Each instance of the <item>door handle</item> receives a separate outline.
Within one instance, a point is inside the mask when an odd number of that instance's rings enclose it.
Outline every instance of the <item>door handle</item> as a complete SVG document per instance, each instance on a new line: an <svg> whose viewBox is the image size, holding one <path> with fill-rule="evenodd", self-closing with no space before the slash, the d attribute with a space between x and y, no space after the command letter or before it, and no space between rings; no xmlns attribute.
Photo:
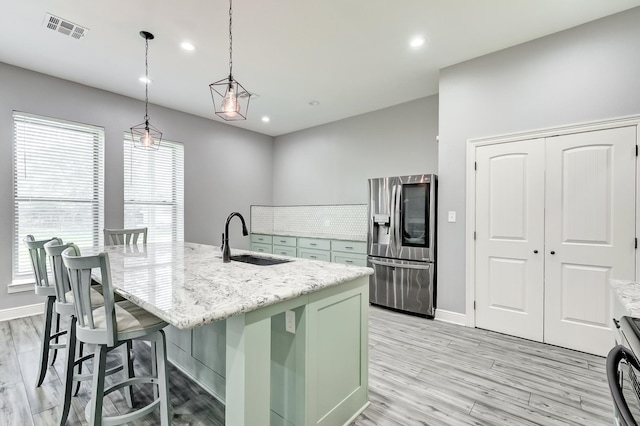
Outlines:
<svg viewBox="0 0 640 426"><path fill-rule="evenodd" d="M533 253L536 254L538 253L538 250L534 250Z"/></svg>
<svg viewBox="0 0 640 426"><path fill-rule="evenodd" d="M555 251L550 251L551 256L552 255L555 255Z"/></svg>
<svg viewBox="0 0 640 426"><path fill-rule="evenodd" d="M401 269L410 269L427 270L432 267L430 263L425 265L407 264L399 264L380 261L369 259L369 262L372 264L378 265L386 267L390 267L394 269L398 268Z"/></svg>

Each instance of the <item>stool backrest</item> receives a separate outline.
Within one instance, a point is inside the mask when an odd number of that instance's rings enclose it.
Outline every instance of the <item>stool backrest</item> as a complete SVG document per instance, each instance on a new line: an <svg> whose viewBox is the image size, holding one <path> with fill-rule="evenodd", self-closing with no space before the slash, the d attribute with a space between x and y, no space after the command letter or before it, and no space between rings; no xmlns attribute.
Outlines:
<svg viewBox="0 0 640 426"><path fill-rule="evenodd" d="M115 345L117 332L114 298L108 254L104 253L88 256L81 256L78 247L72 244L69 248L65 249L62 253L63 262L68 271L69 278L75 302L77 322L77 334L79 339L88 343L105 344L111 347ZM92 272L93 268L99 270L104 302L104 307L92 306L91 298ZM96 308L104 309L104 325L96 324Z"/></svg>
<svg viewBox="0 0 640 426"><path fill-rule="evenodd" d="M48 257L53 275L57 302L67 304L66 293L71 290L68 273L66 268L63 263L62 256L62 252L73 245L73 243L62 244L61 239L54 239L44 244L44 250Z"/></svg>
<svg viewBox="0 0 640 426"><path fill-rule="evenodd" d="M39 287L50 287L46 261L46 254L44 248L45 244L51 241L56 241L60 244L62 244L62 240L56 237L43 240L37 240L31 235L27 235L23 240L25 245L28 249L34 274L36 289L36 293Z"/></svg>
<svg viewBox="0 0 640 426"><path fill-rule="evenodd" d="M122 245L137 244L139 237L142 236L142 243L147 245L147 232L148 228L142 228L116 229L104 229L104 238L106 246L115 245Z"/></svg>

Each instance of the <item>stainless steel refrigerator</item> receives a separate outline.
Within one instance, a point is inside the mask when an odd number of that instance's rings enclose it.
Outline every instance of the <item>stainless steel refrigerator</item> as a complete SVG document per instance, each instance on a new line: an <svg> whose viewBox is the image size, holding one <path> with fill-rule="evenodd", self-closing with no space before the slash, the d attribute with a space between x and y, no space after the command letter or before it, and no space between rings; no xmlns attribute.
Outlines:
<svg viewBox="0 0 640 426"><path fill-rule="evenodd" d="M435 313L436 281L436 228L437 176L433 174L416 175L369 179L369 192L368 263L374 270L374 274L370 276L370 303L429 317L433 317Z"/></svg>

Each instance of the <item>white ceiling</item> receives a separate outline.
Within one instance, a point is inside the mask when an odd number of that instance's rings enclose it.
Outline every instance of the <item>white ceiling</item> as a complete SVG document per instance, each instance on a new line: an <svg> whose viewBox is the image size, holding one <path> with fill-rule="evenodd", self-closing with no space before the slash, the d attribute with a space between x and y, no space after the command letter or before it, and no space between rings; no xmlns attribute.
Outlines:
<svg viewBox="0 0 640 426"><path fill-rule="evenodd" d="M379 109L438 93L438 69L640 5L640 0L235 0L233 6L234 77L250 91L260 96L251 101L248 120L232 125L275 136ZM215 120L208 84L228 76L228 0L4 0L0 28L0 61L143 100L145 86L137 80L144 72L144 40L138 35L141 30L151 31L157 37L149 43L150 102ZM76 40L44 28L45 13L51 13L91 30L83 39ZM411 48L408 43L416 35L423 35L427 41L421 48ZM185 39L196 45L195 52L186 52L178 46ZM272 119L268 124L260 120L266 115ZM318 106L308 106L311 100L320 101ZM138 123L141 117L131 117L132 124ZM153 105L149 112L153 123Z"/></svg>

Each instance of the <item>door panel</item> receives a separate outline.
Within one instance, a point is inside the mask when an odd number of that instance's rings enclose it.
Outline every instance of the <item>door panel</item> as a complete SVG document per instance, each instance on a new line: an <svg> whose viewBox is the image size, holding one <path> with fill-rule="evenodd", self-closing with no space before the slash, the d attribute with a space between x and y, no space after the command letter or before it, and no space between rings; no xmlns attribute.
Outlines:
<svg viewBox="0 0 640 426"><path fill-rule="evenodd" d="M539 341L543 339L543 309L544 197L544 143L538 139L478 147L476 151L477 168L476 183L476 326Z"/></svg>
<svg viewBox="0 0 640 426"><path fill-rule="evenodd" d="M613 344L613 335L610 324L609 299L609 279L633 279L635 269L635 155L636 127L624 127L548 138L546 145L545 238L545 307L544 342L605 356Z"/></svg>

